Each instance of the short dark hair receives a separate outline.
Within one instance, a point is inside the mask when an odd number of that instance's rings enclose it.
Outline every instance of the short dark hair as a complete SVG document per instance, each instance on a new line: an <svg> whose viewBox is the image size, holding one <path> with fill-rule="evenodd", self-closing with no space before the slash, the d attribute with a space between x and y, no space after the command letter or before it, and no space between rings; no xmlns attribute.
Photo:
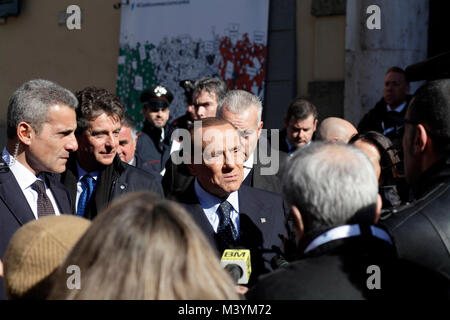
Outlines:
<svg viewBox="0 0 450 320"><path fill-rule="evenodd" d="M105 89L93 87L88 87L75 93L79 103L77 111L77 133L82 132L89 127L89 122L94 118L104 113L111 115L116 115L122 123L125 114L125 110L118 97L112 94Z"/></svg>
<svg viewBox="0 0 450 320"><path fill-rule="evenodd" d="M205 91L209 93L213 93L216 95L217 101L217 102L221 101L224 97L228 90L226 83L222 80L218 78L206 77L195 82L192 94L193 99L194 99L203 91Z"/></svg>
<svg viewBox="0 0 450 320"><path fill-rule="evenodd" d="M286 117L287 121L290 121L292 117L293 117L298 120L303 120L310 116L311 115L313 115L315 121L318 117L318 113L316 107L307 99L303 97L298 97L291 101L291 103L289 104Z"/></svg>
<svg viewBox="0 0 450 320"><path fill-rule="evenodd" d="M360 140L368 143L376 147L380 156L380 169L381 167L380 181L384 184L382 185L394 184L398 174L397 165L400 163L400 159L398 155L398 150L395 149L392 142L389 138L378 132L374 131L370 131L363 133L359 133L355 135L350 139L349 144L354 144L355 142Z"/></svg>
<svg viewBox="0 0 450 320"><path fill-rule="evenodd" d="M401 68L397 66L392 66L386 71L386 75L391 72L399 73L403 75L406 82L408 83L410 82L405 71Z"/></svg>
<svg viewBox="0 0 450 320"><path fill-rule="evenodd" d="M429 124L431 137L432 137L435 144L435 152L442 155L450 155L450 79L442 79L431 81L421 86L415 93L410 103L408 111L409 113L409 120L419 123L424 123Z"/></svg>

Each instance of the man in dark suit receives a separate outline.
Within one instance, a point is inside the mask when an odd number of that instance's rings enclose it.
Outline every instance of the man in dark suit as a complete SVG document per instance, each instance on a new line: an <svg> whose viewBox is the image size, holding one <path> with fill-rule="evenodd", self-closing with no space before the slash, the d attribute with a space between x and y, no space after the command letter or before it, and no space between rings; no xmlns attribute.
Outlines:
<svg viewBox="0 0 450 320"><path fill-rule="evenodd" d="M122 162L117 154L121 124L124 114L124 109L118 98L104 89L89 87L76 93L80 106L77 111L77 121L78 125L76 133L79 149L69 160L67 169L61 176L61 181L67 188L75 205L75 214L92 219L113 200L128 192L144 190L149 190L162 195L162 188L158 180L151 174Z"/></svg>
<svg viewBox="0 0 450 320"><path fill-rule="evenodd" d="M134 122L130 116L125 115L119 135L119 144L117 152L121 160L122 161L130 165L144 170L148 172L154 176L158 179L161 179L160 172L151 164L149 164L142 160L142 158L136 152L137 136L136 127Z"/></svg>
<svg viewBox="0 0 450 320"><path fill-rule="evenodd" d="M317 128L318 118L317 108L309 100L300 97L301 98L294 98L289 105L286 116L284 119L284 128L280 131L279 138L279 150L292 155L297 149L310 144Z"/></svg>
<svg viewBox="0 0 450 320"><path fill-rule="evenodd" d="M9 102L7 121L7 140L0 163L0 260L4 254L10 239L16 230L27 222L45 215L71 213L73 207L67 190L50 173L62 173L66 168L66 164L70 153L76 151L78 146L75 137L77 100L71 92L50 81L42 80L33 80L24 84L14 92ZM0 281L0 299L4 297L3 285Z"/></svg>
<svg viewBox="0 0 450 320"><path fill-rule="evenodd" d="M256 281L258 276L271 270L270 261L275 254L283 252L283 239L287 238L286 221L286 212L283 200L279 195L243 185L243 161L244 157L239 135L237 129L228 121L218 118L206 118L196 123L202 124L199 129L195 124L191 131L191 140L184 143L183 148L193 152L192 156L184 154L188 169L195 178L184 193L179 195L177 200L183 204L203 231L214 248L221 254L227 248L243 247L251 251L252 282ZM187 146L190 142L192 147ZM196 158L200 160L197 164Z"/></svg>
<svg viewBox="0 0 450 320"><path fill-rule="evenodd" d="M237 127L241 136L244 149L245 158L244 167L244 179L243 184L245 185L279 194L281 190L280 176L281 172L280 168L287 157L287 154L271 148L271 146L266 137L262 135L263 128L262 115L262 103L258 97L248 92L241 90L232 90L227 92L217 108L217 117L227 120ZM171 160L166 169L166 173L162 183L166 196L170 198L176 198L178 194L182 194L190 184L193 178L183 163L175 166Z"/></svg>

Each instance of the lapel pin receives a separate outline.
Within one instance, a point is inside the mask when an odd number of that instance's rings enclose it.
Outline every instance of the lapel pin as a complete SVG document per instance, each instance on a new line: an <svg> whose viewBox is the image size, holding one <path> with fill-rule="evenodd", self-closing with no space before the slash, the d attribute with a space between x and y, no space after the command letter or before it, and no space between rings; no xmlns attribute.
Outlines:
<svg viewBox="0 0 450 320"><path fill-rule="evenodd" d="M260 218L261 223L266 223L266 218Z"/></svg>

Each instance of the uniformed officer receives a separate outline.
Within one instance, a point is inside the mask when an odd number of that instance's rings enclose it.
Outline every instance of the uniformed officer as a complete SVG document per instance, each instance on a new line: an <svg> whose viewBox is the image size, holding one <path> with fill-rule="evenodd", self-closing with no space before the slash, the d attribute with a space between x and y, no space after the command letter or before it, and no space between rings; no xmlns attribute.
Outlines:
<svg viewBox="0 0 450 320"><path fill-rule="evenodd" d="M138 135L136 150L138 155L146 165L151 167L155 171L155 175L163 176L165 164L170 155L171 141L170 137L171 133L169 127L168 122L170 114L170 105L174 97L171 91L167 88L161 85L157 85L149 88L142 93L140 99L143 104L142 112L145 119L143 130Z"/></svg>

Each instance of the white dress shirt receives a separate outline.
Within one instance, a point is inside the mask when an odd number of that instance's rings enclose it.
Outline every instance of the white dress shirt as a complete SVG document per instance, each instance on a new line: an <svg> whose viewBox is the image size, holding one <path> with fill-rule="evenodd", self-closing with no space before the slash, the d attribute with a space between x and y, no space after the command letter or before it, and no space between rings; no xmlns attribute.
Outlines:
<svg viewBox="0 0 450 320"><path fill-rule="evenodd" d="M194 188L195 186L195 192L199 201L208 220L216 233L219 225L220 219L219 215L217 212L219 205L224 201L209 193L202 188L195 178ZM235 191L230 194L226 200L231 204L232 208L230 214L230 218L235 228L239 233L239 208L238 191Z"/></svg>
<svg viewBox="0 0 450 320"><path fill-rule="evenodd" d="M88 174L94 178L94 185L96 185L98 177L99 171L89 172L85 171L84 169L79 166L78 161L76 161L78 175L77 186L77 191L75 207L77 212L79 198L83 190L83 185L81 181L84 175Z"/></svg>
<svg viewBox="0 0 450 320"><path fill-rule="evenodd" d="M255 150L250 156L243 164L244 174L244 179L242 180L245 180L253 167L254 155L254 153L257 151Z"/></svg>
<svg viewBox="0 0 450 320"><path fill-rule="evenodd" d="M10 153L4 148L2 153L2 157L4 161L9 167L10 170L14 176L19 185L36 219L38 219L37 207L38 193L30 186L37 180L41 180L44 184L46 193L50 200L54 209L55 215L60 215L59 209L55 199L51 191L47 185L46 186L45 180L40 177L36 177L33 173L18 161L14 159Z"/></svg>

